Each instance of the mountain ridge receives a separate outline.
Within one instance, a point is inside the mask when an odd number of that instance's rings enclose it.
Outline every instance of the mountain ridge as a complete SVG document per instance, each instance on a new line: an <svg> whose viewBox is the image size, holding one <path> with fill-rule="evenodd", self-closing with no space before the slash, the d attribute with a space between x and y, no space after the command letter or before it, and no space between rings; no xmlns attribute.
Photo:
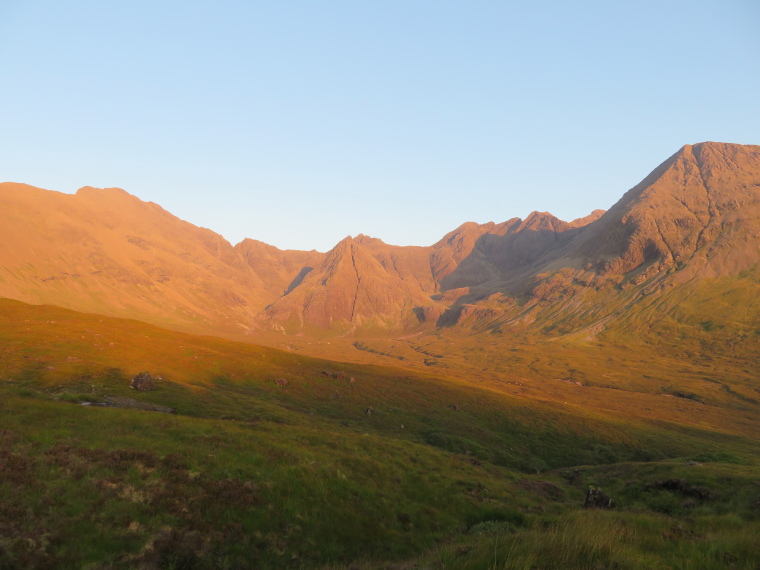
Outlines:
<svg viewBox="0 0 760 570"><path fill-rule="evenodd" d="M512 327L567 331L601 327L647 305L642 298L690 290L705 279L732 278L754 270L760 259L760 147L707 142L682 147L621 197L612 207L566 223L547 212L533 212L524 219L512 218L500 223L464 223L430 246L393 246L363 234L343 239L329 252L285 250L248 238L233 246L220 235L180 220L153 202L145 202L120 189L83 187L73 196L14 183L0 183L0 205L5 216L0 253L0 295L26 302L56 304L73 309L135 318L184 330L229 335L255 335L264 330L317 335L390 335L449 327L478 331Z"/></svg>

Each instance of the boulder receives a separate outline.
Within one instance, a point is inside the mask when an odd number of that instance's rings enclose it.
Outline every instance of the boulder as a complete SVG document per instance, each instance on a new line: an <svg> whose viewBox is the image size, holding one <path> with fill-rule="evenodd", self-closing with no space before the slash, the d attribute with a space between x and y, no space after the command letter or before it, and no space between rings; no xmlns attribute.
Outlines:
<svg viewBox="0 0 760 570"><path fill-rule="evenodd" d="M600 490L590 487L587 492L584 505L584 509L604 509L608 510L614 508L615 504L610 497Z"/></svg>
<svg viewBox="0 0 760 570"><path fill-rule="evenodd" d="M132 378L130 385L130 387L139 391L151 391L156 389L154 381L149 372L145 371L141 371Z"/></svg>

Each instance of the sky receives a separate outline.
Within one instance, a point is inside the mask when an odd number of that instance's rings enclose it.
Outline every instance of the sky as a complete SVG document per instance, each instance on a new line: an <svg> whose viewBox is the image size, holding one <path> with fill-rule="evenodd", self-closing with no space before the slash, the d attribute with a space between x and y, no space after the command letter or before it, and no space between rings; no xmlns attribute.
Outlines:
<svg viewBox="0 0 760 570"><path fill-rule="evenodd" d="M760 145L760 1L746 0L535 1L432 0L239 2L0 0L0 179L73 194L81 186L119 187L192 223L218 232L234 244L248 236L285 249L329 250L345 236L363 233L395 245L430 245L466 221L499 222L538 210L569 220L606 208L682 146L708 140Z"/></svg>

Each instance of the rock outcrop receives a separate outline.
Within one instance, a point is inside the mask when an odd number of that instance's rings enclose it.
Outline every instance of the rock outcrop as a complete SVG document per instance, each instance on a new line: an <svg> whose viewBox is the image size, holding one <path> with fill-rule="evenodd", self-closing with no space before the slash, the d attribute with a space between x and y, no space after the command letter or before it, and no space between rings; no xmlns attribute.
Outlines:
<svg viewBox="0 0 760 570"><path fill-rule="evenodd" d="M609 510L615 507L613 500L601 490L596 488L590 487L586 494L584 505L584 509L600 509Z"/></svg>
<svg viewBox="0 0 760 570"><path fill-rule="evenodd" d="M153 378L148 371L141 371L133 377L130 383L130 387L138 391L144 392L145 391L152 391L156 389L155 383Z"/></svg>

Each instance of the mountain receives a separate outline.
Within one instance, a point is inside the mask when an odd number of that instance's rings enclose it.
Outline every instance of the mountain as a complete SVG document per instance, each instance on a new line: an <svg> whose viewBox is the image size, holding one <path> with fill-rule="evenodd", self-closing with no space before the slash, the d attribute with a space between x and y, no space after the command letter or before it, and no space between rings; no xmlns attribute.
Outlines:
<svg viewBox="0 0 760 570"><path fill-rule="evenodd" d="M665 162L640 184L628 192L610 211L599 227L577 245L590 255L599 255L611 260L605 271L624 274L651 263L660 268L687 268L689 276L700 272L704 278L735 275L758 262L758 231L760 227L760 147L710 143L687 145Z"/></svg>
<svg viewBox="0 0 760 570"><path fill-rule="evenodd" d="M328 253L285 251L249 238L233 247L219 235L180 220L153 203L146 203L118 189L83 188L72 196L12 183L0 184L0 205L3 215L0 256L0 295L27 302L55 304L79 310L133 318L181 329L225 335L260 334L269 331L338 335L392 335L442 327L461 330L531 330L553 335L581 332L591 335L617 325L643 329L680 311L680 322L690 322L721 304L708 301L720 289L728 298L747 303L758 282L760 251L760 147L708 142L682 148L626 193L608 212L599 211L567 223L546 212L533 212L525 219L513 218L501 223L466 223L428 247L398 247L364 235L344 239ZM727 309L712 316L749 328L759 315L752 302L741 314Z"/></svg>
<svg viewBox="0 0 760 570"><path fill-rule="evenodd" d="M32 303L52 304L83 311L132 318L190 331L238 334L247 330L253 317L276 298L303 269L298 262L311 263L317 252L283 252L267 246L270 257L279 260L280 265L257 263L250 244L245 243L236 248L219 235L181 220L155 204L142 201L118 188L100 189L85 187L73 195L43 190L22 184L4 183L0 185L0 245L0 296Z"/></svg>
<svg viewBox="0 0 760 570"><path fill-rule="evenodd" d="M321 265L309 273L295 289L267 308L259 320L275 329L293 332L304 330L331 330L337 332L353 332L360 328L367 332L377 330L383 331L408 329L425 320L424 311L435 304L417 283L411 283L400 276L398 270L388 270L373 254L371 247L366 247L359 241L347 237L336 245L326 256ZM402 273L408 278L418 266L412 264Z"/></svg>
<svg viewBox="0 0 760 570"><path fill-rule="evenodd" d="M573 227L556 234L537 232L529 234L537 244L525 258L509 257L510 242L494 244L492 235L481 236L475 247L475 262L493 269L489 276L469 283L477 293L465 298L457 309L469 318L483 306L494 305L502 309L497 318L481 320L480 326L505 326L530 325L555 334L610 326L616 322L643 328L668 316L677 306L694 301L694 316L719 305L709 302L709 287L729 288L739 300L757 288L760 257L760 147L713 143L684 146L626 194L611 209L587 225ZM736 319L750 327L760 316L752 303ZM456 272L471 280L473 272L466 271L469 259L462 262ZM454 322L464 325L466 320L455 315Z"/></svg>
<svg viewBox="0 0 760 570"><path fill-rule="evenodd" d="M362 235L341 241L327 256L321 266L303 280L293 292L280 298L257 319L259 323L277 330L330 330L334 332L409 331L435 327L438 320L458 297L469 294L469 287L498 277L503 271L524 266L541 253L564 242L565 231L582 227L601 216L602 210L568 224L547 213L534 212L525 221L515 218L500 224L464 224L430 247L403 247L388 245L378 239Z"/></svg>

